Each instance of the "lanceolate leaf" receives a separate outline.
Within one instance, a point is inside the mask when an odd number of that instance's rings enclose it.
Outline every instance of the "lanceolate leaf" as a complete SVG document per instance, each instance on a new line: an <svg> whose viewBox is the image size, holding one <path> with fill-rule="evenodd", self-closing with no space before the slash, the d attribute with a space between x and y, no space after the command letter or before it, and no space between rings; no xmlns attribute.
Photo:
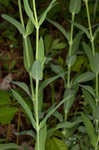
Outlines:
<svg viewBox="0 0 99 150"><path fill-rule="evenodd" d="M73 56L68 57L66 60L67 65L72 66L75 64L77 57L76 55L71 55Z"/></svg>
<svg viewBox="0 0 99 150"><path fill-rule="evenodd" d="M48 132L47 136L50 137L51 137L56 130L65 128L66 129L70 129L74 127L79 123L82 121L77 122L73 122L65 121L67 122L62 122L56 125L56 127L54 128L49 129Z"/></svg>
<svg viewBox="0 0 99 150"><path fill-rule="evenodd" d="M80 42L83 32L81 31L78 33L77 33L73 41L72 51L72 55L75 55L77 51L79 48Z"/></svg>
<svg viewBox="0 0 99 150"><path fill-rule="evenodd" d="M71 13L78 14L81 8L81 0L70 0L70 3L69 10Z"/></svg>
<svg viewBox="0 0 99 150"><path fill-rule="evenodd" d="M39 41L39 46L38 59L42 66L43 67L45 60L46 59L44 55L44 47L43 38L41 37Z"/></svg>
<svg viewBox="0 0 99 150"><path fill-rule="evenodd" d="M26 83L17 81L12 81L12 83L18 86L24 90L30 97L31 95L29 89Z"/></svg>
<svg viewBox="0 0 99 150"><path fill-rule="evenodd" d="M82 25L81 25L77 23L73 23L74 25L86 34L89 39L90 39L90 33L89 33L87 28Z"/></svg>
<svg viewBox="0 0 99 150"><path fill-rule="evenodd" d="M30 36L23 38L23 47L24 61L24 65L27 72L29 72L30 68L31 68L34 61L33 51L30 38L28 37Z"/></svg>
<svg viewBox="0 0 99 150"><path fill-rule="evenodd" d="M95 98L95 92L93 88L91 86L87 85L80 85L80 87L81 87L87 91Z"/></svg>
<svg viewBox="0 0 99 150"><path fill-rule="evenodd" d="M25 11L26 13L33 23L36 28L36 23L34 17L33 18L33 13L29 5L28 0L24 0L23 3L24 1L24 5Z"/></svg>
<svg viewBox="0 0 99 150"><path fill-rule="evenodd" d="M81 74L77 77L76 78L74 81L74 83L78 83L85 82L89 81L95 78L95 73L91 72L86 72Z"/></svg>
<svg viewBox="0 0 99 150"><path fill-rule="evenodd" d="M87 116L83 113L82 112L82 116L83 122L86 128L87 133L91 141L91 144L95 147L96 146L97 138L95 131L95 130L92 123Z"/></svg>
<svg viewBox="0 0 99 150"><path fill-rule="evenodd" d="M90 60L90 59L92 55L92 51L88 44L87 45L84 41L83 44L82 42L83 48L89 60Z"/></svg>
<svg viewBox="0 0 99 150"><path fill-rule="evenodd" d="M99 32L99 28L98 26L94 33L94 40L96 38Z"/></svg>
<svg viewBox="0 0 99 150"><path fill-rule="evenodd" d="M13 89L11 90L13 95L18 102L23 108L25 112L28 116L31 122L33 127L36 128L36 124L35 121L33 117L33 115L29 107L25 102L21 96L14 90Z"/></svg>
<svg viewBox="0 0 99 150"><path fill-rule="evenodd" d="M45 117L40 124L40 129L42 127L47 120L59 107L66 101L70 100L71 99L73 95L70 95L66 97L58 104L52 109L51 108L51 112L50 110L47 115Z"/></svg>
<svg viewBox="0 0 99 150"><path fill-rule="evenodd" d="M47 18L47 21L54 25L64 36L69 42L70 38L70 33L69 32L65 32L67 31L59 24L58 23Z"/></svg>
<svg viewBox="0 0 99 150"><path fill-rule="evenodd" d="M7 15L4 15L3 13L2 17L9 22L15 26L23 36L25 33L25 29L23 27L18 21L11 17Z"/></svg>
<svg viewBox="0 0 99 150"><path fill-rule="evenodd" d="M39 91L43 91L41 90L43 89L48 85L54 81L59 78L66 73L60 73L60 74L50 78L42 82L41 87L40 85Z"/></svg>
<svg viewBox="0 0 99 150"><path fill-rule="evenodd" d="M50 10L52 7L53 9L54 3L55 5L56 0L52 0L52 1L48 7L42 15L39 22L39 25L40 27L46 18L47 14Z"/></svg>
<svg viewBox="0 0 99 150"><path fill-rule="evenodd" d="M28 36L29 35L33 32L34 26L30 18L27 23L25 36Z"/></svg>
<svg viewBox="0 0 99 150"><path fill-rule="evenodd" d="M92 113L94 113L96 105L95 103L95 99L94 101L95 97L94 99L92 96L87 90L83 89L82 88L84 99L87 103L88 104L89 104L92 110Z"/></svg>
<svg viewBox="0 0 99 150"><path fill-rule="evenodd" d="M94 73L98 73L99 75L99 53L96 53L94 57L93 55L90 60L90 64L91 68Z"/></svg>

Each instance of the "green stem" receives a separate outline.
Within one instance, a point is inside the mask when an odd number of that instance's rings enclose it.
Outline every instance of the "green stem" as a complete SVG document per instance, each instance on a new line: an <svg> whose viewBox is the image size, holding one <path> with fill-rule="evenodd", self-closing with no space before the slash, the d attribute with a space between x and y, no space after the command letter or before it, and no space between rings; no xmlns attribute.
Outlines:
<svg viewBox="0 0 99 150"><path fill-rule="evenodd" d="M36 60L38 60L39 46L38 48L39 44L39 28L37 28L36 31Z"/></svg>
<svg viewBox="0 0 99 150"><path fill-rule="evenodd" d="M71 57L72 53L73 39L73 30L74 26L73 22L74 24L75 13L72 13L72 18L71 31L70 37L69 48L69 57ZM68 65L68 72L67 83L67 87L70 88L71 87L70 82L70 77L71 71L71 67L72 66Z"/></svg>
<svg viewBox="0 0 99 150"><path fill-rule="evenodd" d="M88 21L89 29L91 41L92 45L92 50L94 56L95 54L95 50L94 41L94 37L93 36L91 23L89 11L88 2L87 0L85 4L86 4L87 15L88 19Z"/></svg>
<svg viewBox="0 0 99 150"><path fill-rule="evenodd" d="M38 98L39 84L39 80L36 80L36 95L35 104L36 110L35 108L35 113L36 117L35 115L36 121L36 125L37 139L37 150L39 150L40 147L39 142L39 115L38 102Z"/></svg>
<svg viewBox="0 0 99 150"><path fill-rule="evenodd" d="M33 7L34 15L36 22L37 24L38 22L37 14L36 7L35 0L33 0Z"/></svg>
<svg viewBox="0 0 99 150"><path fill-rule="evenodd" d="M19 11L20 17L21 22L23 27L25 27L23 18L22 11L21 0L18 0Z"/></svg>
<svg viewBox="0 0 99 150"><path fill-rule="evenodd" d="M31 88L32 98L33 106L34 104L34 99L35 101L34 94L34 89L32 76L29 74L30 78L30 84Z"/></svg>

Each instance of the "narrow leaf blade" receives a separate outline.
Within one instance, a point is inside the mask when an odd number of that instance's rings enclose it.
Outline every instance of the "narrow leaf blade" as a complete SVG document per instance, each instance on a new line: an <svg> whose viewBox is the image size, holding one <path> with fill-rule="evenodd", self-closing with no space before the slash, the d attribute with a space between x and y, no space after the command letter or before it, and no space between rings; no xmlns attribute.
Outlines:
<svg viewBox="0 0 99 150"><path fill-rule="evenodd" d="M25 34L25 30L19 22L13 18L7 15L3 14L2 17L9 22L15 26L19 31L23 36Z"/></svg>

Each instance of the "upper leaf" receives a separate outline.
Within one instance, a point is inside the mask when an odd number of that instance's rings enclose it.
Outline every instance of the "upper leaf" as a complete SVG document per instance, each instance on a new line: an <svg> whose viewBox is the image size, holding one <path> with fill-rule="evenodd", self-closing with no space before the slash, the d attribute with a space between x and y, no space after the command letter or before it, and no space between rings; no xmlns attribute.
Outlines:
<svg viewBox="0 0 99 150"><path fill-rule="evenodd" d="M34 26L32 22L30 18L27 23L26 30L26 36L30 35L33 31L34 27Z"/></svg>
<svg viewBox="0 0 99 150"><path fill-rule="evenodd" d="M70 13L78 14L81 8L81 0L70 0L70 4L69 9Z"/></svg>
<svg viewBox="0 0 99 150"><path fill-rule="evenodd" d="M70 38L70 33L69 32L65 32L67 31L59 24L58 23L47 18L47 21L54 25L64 36L69 42Z"/></svg>
<svg viewBox="0 0 99 150"><path fill-rule="evenodd" d="M35 119L34 121L33 115L29 107L23 99L19 94L20 93L18 93L14 90L13 89L11 90L13 95L18 102L23 108L25 112L28 116L31 122L33 127L35 128L36 126Z"/></svg>
<svg viewBox="0 0 99 150"><path fill-rule="evenodd" d="M15 26L23 36L25 33L25 29L24 28L18 21L11 17L7 15L4 15L3 13L2 17L9 22Z"/></svg>
<svg viewBox="0 0 99 150"><path fill-rule="evenodd" d="M47 14L51 9L52 8L54 7L56 0L52 0L52 1L48 7L42 15L39 22L39 25L40 27L46 18Z"/></svg>
<svg viewBox="0 0 99 150"><path fill-rule="evenodd" d="M34 18L33 13L29 5L28 0L24 0L23 3L24 1L24 5L25 11L26 13L33 23L36 28L36 23Z"/></svg>
<svg viewBox="0 0 99 150"><path fill-rule="evenodd" d="M95 78L95 74L92 72L87 72L83 73L75 78L74 83L78 83L85 82L89 81Z"/></svg>

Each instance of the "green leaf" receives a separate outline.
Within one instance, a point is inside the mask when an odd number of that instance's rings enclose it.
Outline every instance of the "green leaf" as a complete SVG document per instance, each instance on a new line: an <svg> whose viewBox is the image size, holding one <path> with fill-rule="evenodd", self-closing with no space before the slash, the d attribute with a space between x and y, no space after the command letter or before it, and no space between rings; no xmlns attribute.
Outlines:
<svg viewBox="0 0 99 150"><path fill-rule="evenodd" d="M4 106L0 107L0 123L3 125L10 124L13 119L15 115L18 110L18 108L16 107L15 107Z"/></svg>
<svg viewBox="0 0 99 150"><path fill-rule="evenodd" d="M75 55L77 51L79 48L80 42L83 32L81 31L77 33L73 41L72 52L72 53L70 54Z"/></svg>
<svg viewBox="0 0 99 150"><path fill-rule="evenodd" d="M57 39L53 40L51 47L52 50L62 49L66 47L66 43L64 43L60 42L60 39Z"/></svg>
<svg viewBox="0 0 99 150"><path fill-rule="evenodd" d="M62 74L61 78L62 77L64 80L64 70L61 66L57 65L51 64L51 66L50 66L53 72L55 72L57 74Z"/></svg>
<svg viewBox="0 0 99 150"><path fill-rule="evenodd" d="M29 36L25 38L23 38L23 46L24 52L23 50L24 60L24 65L27 72L29 72L30 68L31 68L34 61L33 51L30 38L29 37Z"/></svg>
<svg viewBox="0 0 99 150"><path fill-rule="evenodd" d="M48 85L57 79L64 75L66 73L62 73L58 75L50 78L46 80L43 81L40 86L39 91L39 109L40 111L43 105L43 89Z"/></svg>
<svg viewBox="0 0 99 150"><path fill-rule="evenodd" d="M68 150L68 149L65 143L61 140L55 137L51 137L53 138L47 140L46 149L47 150Z"/></svg>
<svg viewBox="0 0 99 150"><path fill-rule="evenodd" d="M91 80L95 78L95 74L92 72L86 72L81 74L77 77L76 78L74 81L74 85L76 83L86 82Z"/></svg>
<svg viewBox="0 0 99 150"><path fill-rule="evenodd" d="M30 97L31 95L29 89L26 83L17 81L12 81L12 83L18 86L24 90Z"/></svg>
<svg viewBox="0 0 99 150"><path fill-rule="evenodd" d="M55 4L56 0L52 0L48 7L42 15L39 21L39 26L41 26L44 21L45 20L48 13L51 9L52 8L56 5Z"/></svg>
<svg viewBox="0 0 99 150"><path fill-rule="evenodd" d="M75 99L75 97L77 90L75 89L76 90L72 89L69 89L67 88L64 93L64 98L70 96L68 95L72 95L72 96L69 100L64 102L64 111L67 116L69 112L71 107L72 107L73 103Z"/></svg>
<svg viewBox="0 0 99 150"><path fill-rule="evenodd" d="M96 38L99 31L99 27L98 26L94 33L94 40Z"/></svg>
<svg viewBox="0 0 99 150"><path fill-rule="evenodd" d="M43 67L45 60L46 59L44 55L44 47L43 38L41 37L39 41L39 46L38 59L42 66Z"/></svg>
<svg viewBox="0 0 99 150"><path fill-rule="evenodd" d="M17 149L17 150L21 148L21 147L16 144L12 143L8 143L10 144L0 144L0 149L2 150L6 150Z"/></svg>
<svg viewBox="0 0 99 150"><path fill-rule="evenodd" d="M66 73L60 73L60 74L50 78L42 82L42 83L39 89L39 92L43 90L41 89L43 89L48 85L54 81L59 78L64 74Z"/></svg>
<svg viewBox="0 0 99 150"><path fill-rule="evenodd" d="M76 122L72 122L66 121L67 122L63 121L65 122L58 123L55 128L53 128L49 129L47 134L48 138L52 136L55 131L59 129L70 129L76 126L77 125L79 125L77 124L81 122L82 121L77 122L76 120Z"/></svg>
<svg viewBox="0 0 99 150"><path fill-rule="evenodd" d="M29 36L33 31L34 30L34 26L31 20L29 18L28 20L26 28L26 31L25 36Z"/></svg>
<svg viewBox="0 0 99 150"><path fill-rule="evenodd" d="M76 27L82 31L87 35L88 39L90 39L90 33L89 33L87 28L82 25L81 25L77 23L73 23Z"/></svg>
<svg viewBox="0 0 99 150"><path fill-rule="evenodd" d="M93 55L90 60L90 64L91 68L94 73L98 73L99 75L99 53L96 53L94 57Z"/></svg>
<svg viewBox="0 0 99 150"><path fill-rule="evenodd" d="M39 134L39 138L40 150L45 150L45 147L47 135L47 128L46 123L40 130ZM37 148L37 144L36 142L35 149L35 150L39 150Z"/></svg>
<svg viewBox="0 0 99 150"><path fill-rule="evenodd" d="M34 119L33 116L33 115L29 107L25 102L23 99L15 90L11 89L13 95L18 102L23 108L25 112L28 116L31 122L33 127L36 128L36 124Z"/></svg>
<svg viewBox="0 0 99 150"><path fill-rule="evenodd" d="M44 37L44 44L46 52L47 54L49 51L51 46L52 40L52 38L50 34L46 34Z"/></svg>
<svg viewBox="0 0 99 150"><path fill-rule="evenodd" d="M70 67L74 65L76 61L77 57L76 55L73 55L69 57L66 59L67 66L68 64Z"/></svg>
<svg viewBox="0 0 99 150"><path fill-rule="evenodd" d="M11 104L10 95L8 92L9 91L0 90L0 106L5 105Z"/></svg>
<svg viewBox="0 0 99 150"><path fill-rule="evenodd" d="M69 9L70 13L78 14L81 8L81 0L70 0L70 4Z"/></svg>
<svg viewBox="0 0 99 150"><path fill-rule="evenodd" d="M47 18L47 21L54 25L64 36L69 42L70 40L70 33L69 32L65 32L67 31L59 24L58 23Z"/></svg>
<svg viewBox="0 0 99 150"><path fill-rule="evenodd" d="M88 44L87 45L84 41L82 44L82 45L86 55L87 55L87 56L90 62L90 60L92 55L92 51Z"/></svg>
<svg viewBox="0 0 99 150"><path fill-rule="evenodd" d="M37 59L33 64L30 72L32 76L35 80L42 80L43 76L43 70L41 64Z"/></svg>
<svg viewBox="0 0 99 150"><path fill-rule="evenodd" d="M92 96L87 90L83 89L82 90L84 98L85 101L89 104L91 108L93 113L94 113L96 107L95 100Z"/></svg>
<svg viewBox="0 0 99 150"><path fill-rule="evenodd" d="M18 132L20 133L15 133L16 137L18 135L27 135L33 137L35 140L36 137L35 132L32 130L25 130L27 131Z"/></svg>
<svg viewBox="0 0 99 150"><path fill-rule="evenodd" d="M2 17L9 22L15 26L23 36L25 33L25 29L23 27L18 21L11 17L7 15L4 15L3 13Z"/></svg>
<svg viewBox="0 0 99 150"><path fill-rule="evenodd" d="M23 3L24 1L24 8L27 15L31 20L36 28L36 26L37 26L34 18L33 13L29 5L28 0L24 0Z"/></svg>
<svg viewBox="0 0 99 150"><path fill-rule="evenodd" d="M90 139L91 143L94 147L95 148L97 140L97 136L96 135L95 130L92 123L87 116L83 113L82 112L82 116L83 122L86 128L87 133Z"/></svg>
<svg viewBox="0 0 99 150"><path fill-rule="evenodd" d="M99 122L99 105L97 105L94 110L94 116L95 120L98 120Z"/></svg>
<svg viewBox="0 0 99 150"><path fill-rule="evenodd" d="M59 120L61 123L63 121L63 117L61 113L57 111L56 110L53 114L53 116Z"/></svg>
<svg viewBox="0 0 99 150"><path fill-rule="evenodd" d="M91 86L87 85L80 85L80 87L81 87L87 91L95 98L96 95L95 94L94 90Z"/></svg>
<svg viewBox="0 0 99 150"><path fill-rule="evenodd" d="M62 100L61 101L61 102L54 107L52 107L54 108L50 110L45 117L41 122L40 124L40 128L45 124L47 120L59 107L66 101L70 100L71 99L73 95L72 94L66 97Z"/></svg>

